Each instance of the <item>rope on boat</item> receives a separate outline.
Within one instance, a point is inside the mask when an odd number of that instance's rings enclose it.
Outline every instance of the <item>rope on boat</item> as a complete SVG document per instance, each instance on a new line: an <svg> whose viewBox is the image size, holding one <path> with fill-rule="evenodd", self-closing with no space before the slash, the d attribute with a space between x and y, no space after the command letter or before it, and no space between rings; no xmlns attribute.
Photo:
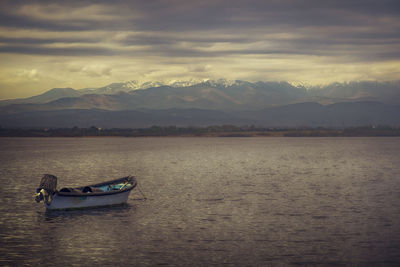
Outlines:
<svg viewBox="0 0 400 267"><path fill-rule="evenodd" d="M137 187L140 193L141 193L145 200L147 200L147 198L144 194L140 188L140 184L138 183L137 182Z"/></svg>
<svg viewBox="0 0 400 267"><path fill-rule="evenodd" d="M130 182L126 181L123 186L120 187L120 190L122 190L125 186L129 184L129 183Z"/></svg>

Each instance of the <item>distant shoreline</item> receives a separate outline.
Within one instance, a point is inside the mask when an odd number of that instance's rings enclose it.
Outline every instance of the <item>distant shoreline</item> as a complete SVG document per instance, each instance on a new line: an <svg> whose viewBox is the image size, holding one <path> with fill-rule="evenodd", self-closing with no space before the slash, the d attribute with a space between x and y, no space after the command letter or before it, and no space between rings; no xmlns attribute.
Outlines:
<svg viewBox="0 0 400 267"><path fill-rule="evenodd" d="M195 127L158 126L136 129L132 128L118 129L120 128L104 129L93 126L89 128L80 128L76 127L70 128L0 128L0 137L228 137L322 137L391 137L400 136L400 128L385 126L378 126L350 127L341 129L319 128L269 128L249 126L240 127L229 125L221 126Z"/></svg>

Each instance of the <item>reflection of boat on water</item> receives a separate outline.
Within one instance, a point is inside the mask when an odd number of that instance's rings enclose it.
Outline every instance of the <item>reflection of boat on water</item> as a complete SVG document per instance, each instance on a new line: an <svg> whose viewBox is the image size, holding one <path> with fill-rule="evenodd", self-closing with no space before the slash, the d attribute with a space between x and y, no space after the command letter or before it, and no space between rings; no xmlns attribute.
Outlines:
<svg viewBox="0 0 400 267"><path fill-rule="evenodd" d="M58 191L57 189L57 179L54 175L45 174L41 181L35 197L36 201L39 202L43 199L46 209L50 210L65 209L77 209L82 208L106 206L122 204L127 202L131 190L136 187L137 183L135 178L133 176L129 176L96 184L73 188L63 188Z"/></svg>

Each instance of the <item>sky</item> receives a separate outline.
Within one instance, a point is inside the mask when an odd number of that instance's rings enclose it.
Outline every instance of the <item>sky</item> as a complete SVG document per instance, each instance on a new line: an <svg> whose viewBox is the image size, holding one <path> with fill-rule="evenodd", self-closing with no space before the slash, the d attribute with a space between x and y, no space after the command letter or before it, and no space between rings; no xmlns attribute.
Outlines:
<svg viewBox="0 0 400 267"><path fill-rule="evenodd" d="M135 80L140 82L157 81L219 79L255 81L287 81L294 84L319 85L335 82L374 80L379 81L400 80L400 2L396 0L244 0L130 0L70 1L0 0L0 99L27 97L39 94L52 88L71 87L76 89L101 87L111 83Z"/></svg>

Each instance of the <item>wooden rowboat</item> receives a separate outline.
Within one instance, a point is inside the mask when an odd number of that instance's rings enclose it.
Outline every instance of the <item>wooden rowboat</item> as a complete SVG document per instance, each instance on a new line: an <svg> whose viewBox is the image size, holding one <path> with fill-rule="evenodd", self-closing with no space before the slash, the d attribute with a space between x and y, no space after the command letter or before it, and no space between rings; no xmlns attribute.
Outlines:
<svg viewBox="0 0 400 267"><path fill-rule="evenodd" d="M76 209L94 207L108 206L122 204L127 202L131 190L136 187L137 183L135 177L129 176L96 184L73 188L63 188L58 191L56 188L57 183L57 179L54 175L45 174L41 181L35 197L37 202L43 201L47 210L67 209Z"/></svg>

